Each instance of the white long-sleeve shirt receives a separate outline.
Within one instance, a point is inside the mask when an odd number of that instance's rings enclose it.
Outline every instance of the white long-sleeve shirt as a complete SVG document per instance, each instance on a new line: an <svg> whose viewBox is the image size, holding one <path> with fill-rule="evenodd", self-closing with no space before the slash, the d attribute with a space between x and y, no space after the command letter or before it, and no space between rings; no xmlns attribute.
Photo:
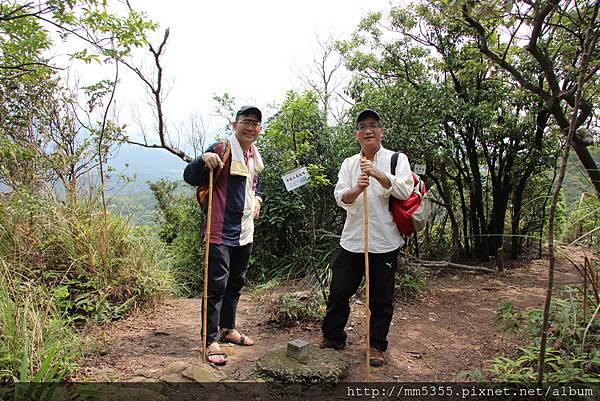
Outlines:
<svg viewBox="0 0 600 401"><path fill-rule="evenodd" d="M392 195L400 199L407 199L413 191L413 180L409 162L405 154L399 153L395 174L391 175L391 158L395 152L381 147L374 157L374 164L377 169L385 173L391 184L389 189L384 188L375 178L370 177L370 183L366 190L368 194L369 236L369 253L384 253L392 251L400 247L403 241L389 209L389 196ZM338 174L338 181L334 190L334 196L338 205L346 210L347 214L339 245L348 251L358 253L364 253L364 191L350 204L343 203L342 197L345 192L355 186L360 172L360 160L362 156L362 152L344 160Z"/></svg>

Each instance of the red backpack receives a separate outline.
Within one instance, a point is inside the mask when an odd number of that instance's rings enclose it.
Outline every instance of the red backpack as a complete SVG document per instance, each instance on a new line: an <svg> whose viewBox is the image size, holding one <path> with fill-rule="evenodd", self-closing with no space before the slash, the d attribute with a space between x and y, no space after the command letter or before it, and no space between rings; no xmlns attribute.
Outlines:
<svg viewBox="0 0 600 401"><path fill-rule="evenodd" d="M401 200L391 196L389 206L394 220L401 234L409 236L416 232L423 230L431 213L431 203L427 197L427 189L425 184L417 174L412 173L414 185L412 194L406 200ZM397 152L392 156L391 165L391 173L395 174L399 153Z"/></svg>

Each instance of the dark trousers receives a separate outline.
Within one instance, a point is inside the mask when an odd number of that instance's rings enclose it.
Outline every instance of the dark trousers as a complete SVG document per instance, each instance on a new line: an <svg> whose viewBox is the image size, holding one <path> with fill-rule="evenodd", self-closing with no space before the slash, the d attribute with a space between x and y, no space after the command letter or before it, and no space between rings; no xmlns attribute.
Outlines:
<svg viewBox="0 0 600 401"><path fill-rule="evenodd" d="M252 243L242 246L233 246L210 244L209 253L207 304L207 345L218 340L218 329L231 329L235 328L237 306L242 288L245 282L245 277L252 248Z"/></svg>
<svg viewBox="0 0 600 401"><path fill-rule="evenodd" d="M339 247L334 252L331 259L332 277L327 305L326 315L322 324L323 337L327 342L335 344L345 344L346 338L345 328L350 312L349 300L356 292L363 278L365 268L364 253L353 253ZM369 253L369 276L370 286L369 290L370 326L370 345L375 348L384 351L388 348L387 336L393 315L394 283L399 249L390 252L381 254Z"/></svg>

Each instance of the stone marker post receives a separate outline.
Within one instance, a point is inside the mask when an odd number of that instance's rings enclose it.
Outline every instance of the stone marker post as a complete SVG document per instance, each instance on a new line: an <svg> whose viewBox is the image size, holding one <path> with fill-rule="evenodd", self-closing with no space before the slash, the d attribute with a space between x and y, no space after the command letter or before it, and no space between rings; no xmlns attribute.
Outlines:
<svg viewBox="0 0 600 401"><path fill-rule="evenodd" d="M298 361L304 361L308 358L310 345L307 341L300 339L296 339L292 341L289 341L287 345L287 357L295 359Z"/></svg>

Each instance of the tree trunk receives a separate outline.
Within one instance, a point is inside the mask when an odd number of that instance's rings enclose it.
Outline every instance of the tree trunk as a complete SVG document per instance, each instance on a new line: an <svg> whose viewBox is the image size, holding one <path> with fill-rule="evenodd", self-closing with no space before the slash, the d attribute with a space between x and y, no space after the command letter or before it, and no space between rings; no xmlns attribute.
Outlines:
<svg viewBox="0 0 600 401"><path fill-rule="evenodd" d="M512 192L509 184L500 185L495 189L493 191L493 205L489 224L487 229L489 249L491 255L496 255L498 249L502 247L506 212L508 208L508 200L511 192Z"/></svg>
<svg viewBox="0 0 600 401"><path fill-rule="evenodd" d="M478 159L476 143L474 141L472 132L467 132L464 136L464 141L468 158L470 170L472 176L470 196L470 215L474 238L475 256L482 261L488 261L490 256L488 239L483 237L487 234L485 231L486 224L485 219L485 215L483 207L483 195L482 180L479 168L480 168ZM472 131L474 129L469 126L468 131Z"/></svg>
<svg viewBox="0 0 600 401"><path fill-rule="evenodd" d="M458 221L455 214L449 187L448 179L445 168L442 164L439 169L439 180L434 176L433 180L438 188L439 193L446 206L447 214L451 224L452 240L453 254L459 257L464 256L464 250L461 244ZM458 189L462 191L462 188Z"/></svg>

